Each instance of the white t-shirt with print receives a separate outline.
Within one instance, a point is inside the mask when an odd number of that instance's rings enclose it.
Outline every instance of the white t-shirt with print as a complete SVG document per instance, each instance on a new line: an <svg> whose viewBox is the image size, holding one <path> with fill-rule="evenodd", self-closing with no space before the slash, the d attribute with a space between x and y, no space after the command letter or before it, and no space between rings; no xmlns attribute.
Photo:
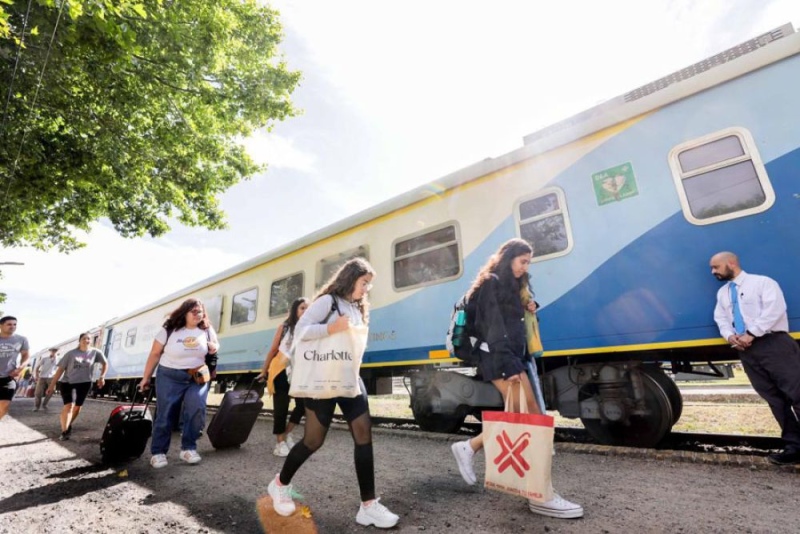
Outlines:
<svg viewBox="0 0 800 534"><path fill-rule="evenodd" d="M189 369L199 367L205 363L205 356L208 351L208 344L209 336L212 342L217 342L216 334L211 327L208 331L198 328L188 329L184 327L176 330L170 334L168 340L166 330L162 327L154 339L164 345L164 350L159 363L162 366L174 369Z"/></svg>

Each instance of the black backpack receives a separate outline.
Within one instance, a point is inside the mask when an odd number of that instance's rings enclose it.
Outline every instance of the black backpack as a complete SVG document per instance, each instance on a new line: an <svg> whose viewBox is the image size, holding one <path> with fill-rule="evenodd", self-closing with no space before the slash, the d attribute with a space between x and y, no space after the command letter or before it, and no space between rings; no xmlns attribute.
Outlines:
<svg viewBox="0 0 800 534"><path fill-rule="evenodd" d="M461 360L468 365L477 365L479 360L479 350L480 340L476 326L477 304L477 291L468 298L465 293L454 305L446 338L446 347L451 356Z"/></svg>

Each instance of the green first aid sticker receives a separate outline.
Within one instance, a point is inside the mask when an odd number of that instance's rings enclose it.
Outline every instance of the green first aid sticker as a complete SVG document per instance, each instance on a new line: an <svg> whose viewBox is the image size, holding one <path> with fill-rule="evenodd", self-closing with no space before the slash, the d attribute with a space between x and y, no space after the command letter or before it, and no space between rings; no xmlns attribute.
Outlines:
<svg viewBox="0 0 800 534"><path fill-rule="evenodd" d="M592 179L597 202L599 206L638 195L638 189L632 165L628 162L593 174Z"/></svg>

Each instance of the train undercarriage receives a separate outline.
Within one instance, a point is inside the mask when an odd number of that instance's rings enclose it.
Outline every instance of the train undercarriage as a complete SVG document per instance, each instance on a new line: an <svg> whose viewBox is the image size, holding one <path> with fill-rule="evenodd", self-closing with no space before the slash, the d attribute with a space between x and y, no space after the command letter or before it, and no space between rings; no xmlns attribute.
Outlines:
<svg viewBox="0 0 800 534"><path fill-rule="evenodd" d="M562 365L543 374L541 378L547 410L557 410L563 417L580 419L588 432L599 442L603 444L653 448L668 433L681 416L683 405L681 394L675 383L656 362L629 361L605 362ZM408 376L406 382L411 395L411 406L415 419L424 430L439 432L455 432L469 414L480 418L481 411L504 409L500 393L492 385L477 378L454 372L426 370ZM686 362L673 362L673 369L691 373L692 367Z"/></svg>

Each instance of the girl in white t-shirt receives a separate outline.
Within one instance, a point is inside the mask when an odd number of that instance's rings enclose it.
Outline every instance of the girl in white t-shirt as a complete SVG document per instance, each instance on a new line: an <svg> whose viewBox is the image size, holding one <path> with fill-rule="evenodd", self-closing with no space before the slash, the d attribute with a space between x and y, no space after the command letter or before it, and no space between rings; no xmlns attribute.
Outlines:
<svg viewBox="0 0 800 534"><path fill-rule="evenodd" d="M209 384L197 384L188 371L205 365L206 354L216 354L220 346L216 335L206 315L203 303L199 299L190 298L183 302L180 307L173 311L155 338L145 366L143 378L138 386L140 390L148 389L150 378L157 365L156 384L156 400L157 412L153 427L151 446L151 465L155 468L165 467L168 463L166 455L169 448L172 429L177 424L182 408L183 420L180 459L190 464L197 464L201 459L196 449L196 443L205 424L206 406Z"/></svg>
<svg viewBox="0 0 800 534"><path fill-rule="evenodd" d="M295 444L291 436L291 432L300 422L305 412L303 398L295 398L295 406L290 416L288 426L286 421L290 404L288 372L289 356L294 339L295 327L309 305L309 300L301 296L292 303L289 315L277 330L275 334L261 373L257 376L257 381L267 379L269 392L273 395L273 433L276 437L276 444L272 454L281 457L288 456L290 450Z"/></svg>

